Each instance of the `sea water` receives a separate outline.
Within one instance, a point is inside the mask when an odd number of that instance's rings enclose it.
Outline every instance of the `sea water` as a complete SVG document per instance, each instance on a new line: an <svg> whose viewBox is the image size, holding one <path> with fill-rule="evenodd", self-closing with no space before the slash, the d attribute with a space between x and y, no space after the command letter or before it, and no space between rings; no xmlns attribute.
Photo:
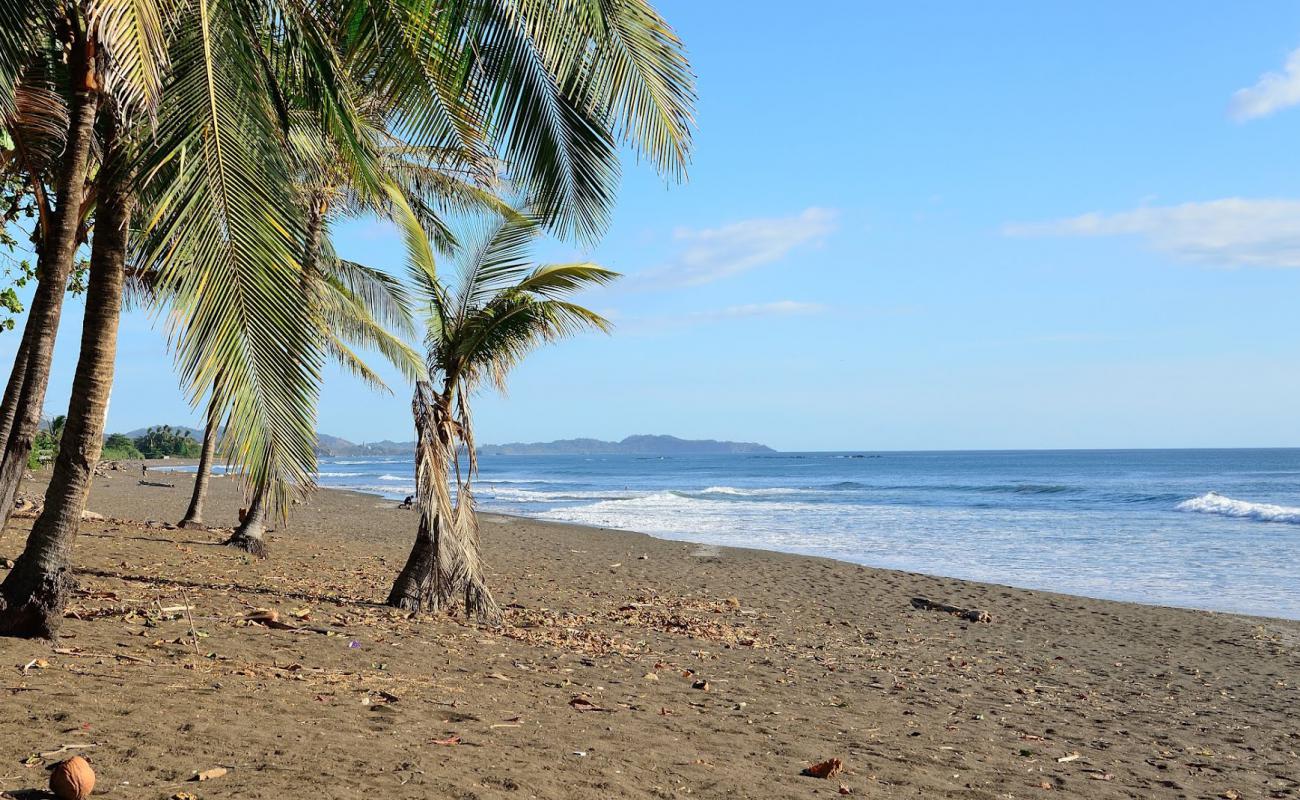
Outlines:
<svg viewBox="0 0 1300 800"><path fill-rule="evenodd" d="M826 556L862 564L1105 598L1300 619L1300 449L1238 450L818 453L704 456L486 456L481 459L476 493L482 510L642 532L673 539ZM399 500L415 490L410 458L322 458L319 481L322 486L360 490Z"/></svg>

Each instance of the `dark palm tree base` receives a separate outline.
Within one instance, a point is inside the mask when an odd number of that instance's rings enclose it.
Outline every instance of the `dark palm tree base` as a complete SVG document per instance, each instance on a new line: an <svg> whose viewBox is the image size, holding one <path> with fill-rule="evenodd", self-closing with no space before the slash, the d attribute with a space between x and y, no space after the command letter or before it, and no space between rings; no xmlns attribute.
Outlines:
<svg viewBox="0 0 1300 800"><path fill-rule="evenodd" d="M19 562L0 588L0 635L17 637L54 639L63 620L63 610L76 584L66 569L52 575L26 569Z"/></svg>
<svg viewBox="0 0 1300 800"><path fill-rule="evenodd" d="M236 548L251 554L258 558L268 558L269 552L266 543L263 539L236 532L229 538L223 542L224 545Z"/></svg>
<svg viewBox="0 0 1300 800"><path fill-rule="evenodd" d="M424 613L425 609L425 604L419 596L399 592L395 587L386 602L388 606L416 614Z"/></svg>
<svg viewBox="0 0 1300 800"><path fill-rule="evenodd" d="M186 519L178 523L177 527L182 529L197 530L207 530L208 526L201 521Z"/></svg>

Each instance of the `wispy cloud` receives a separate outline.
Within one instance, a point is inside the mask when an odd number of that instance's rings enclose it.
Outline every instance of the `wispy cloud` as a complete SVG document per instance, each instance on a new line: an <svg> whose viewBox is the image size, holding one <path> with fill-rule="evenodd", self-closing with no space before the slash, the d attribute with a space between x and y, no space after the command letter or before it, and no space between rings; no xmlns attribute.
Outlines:
<svg viewBox="0 0 1300 800"><path fill-rule="evenodd" d="M685 315L685 319L702 322L706 322L742 318L811 315L825 313L829 308L821 304L789 300L751 304L735 305L713 310L699 311Z"/></svg>
<svg viewBox="0 0 1300 800"><path fill-rule="evenodd" d="M794 216L749 219L713 228L698 229L680 228L673 234L681 249L666 263L640 272L632 280L641 288L662 288L700 285L741 274L753 269L782 259L798 247L818 244L837 228L838 213L830 209L811 207Z"/></svg>
<svg viewBox="0 0 1300 800"><path fill-rule="evenodd" d="M1239 122L1268 116L1280 110L1300 104L1300 48L1290 53L1281 72L1269 72L1262 75L1254 85L1236 91L1230 100L1228 113L1231 118Z"/></svg>
<svg viewBox="0 0 1300 800"><path fill-rule="evenodd" d="M830 307L819 303L791 300L780 300L769 302L735 305L718 308L675 313L640 316L630 316L614 311L605 315L614 321L619 332L646 333L655 333L743 319L812 316L823 315L832 311Z"/></svg>
<svg viewBox="0 0 1300 800"><path fill-rule="evenodd" d="M1300 200L1226 198L1217 200L1162 207L1146 207L1113 214L1095 213L1049 222L1009 224L1002 231L1010 236L1132 236L1144 239L1152 248L1184 260L1224 266L1300 267Z"/></svg>

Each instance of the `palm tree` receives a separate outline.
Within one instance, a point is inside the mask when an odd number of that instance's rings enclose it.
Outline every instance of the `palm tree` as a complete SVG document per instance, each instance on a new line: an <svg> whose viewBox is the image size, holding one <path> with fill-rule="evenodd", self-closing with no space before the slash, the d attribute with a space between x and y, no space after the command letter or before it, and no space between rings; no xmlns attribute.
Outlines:
<svg viewBox="0 0 1300 800"><path fill-rule="evenodd" d="M406 290L401 284L381 271L335 257L329 251L317 253L312 263L325 267L323 271L304 271L304 292L326 352L337 364L376 390L391 391L379 375L372 370L353 349L359 346L376 351L409 380L416 381L424 376L424 368L419 355L400 337L414 334L414 323ZM268 512L265 501L267 486L259 485L253 489L251 498L238 526L225 543L259 557L266 557L265 529ZM201 493L206 491L207 477L201 474L196 479L194 498L201 505ZM214 422L210 412L208 428L205 432L204 451L208 450Z"/></svg>
<svg viewBox="0 0 1300 800"><path fill-rule="evenodd" d="M353 75L370 75L395 109L394 126L420 147L486 140L505 157L507 176L539 198L547 225L592 239L604 225L618 177L617 142L629 141L663 171L680 177L690 140L692 79L679 41L643 0L615 0L593 5L530 0L466 0L443 3L342 0L331 9L285 0L214 0L174 4L151 0L40 0L0 7L0 112L14 108L13 90L33 51L68 50L72 92L65 149L54 183L57 197L81 199L98 110L107 109L100 127L117 129L93 187L97 219L88 297L96 297L95 315L88 310L68 424L42 514L0 593L0 633L52 636L70 583L69 558L101 436L118 317L127 255L129 211L139 202L146 225L130 259L176 287L168 323L183 383L196 401L213 386L228 421L221 448L245 467L248 485L265 488L267 503L282 510L294 492L309 489L314 464L312 415L322 353L300 291L305 220L294 197L285 97L308 97L318 130L350 151L379 192L378 170L359 130ZM71 267L84 203L57 202L41 256ZM48 311L33 301L25 384L45 390L52 337ZM47 46L58 35L67 48Z"/></svg>
<svg viewBox="0 0 1300 800"><path fill-rule="evenodd" d="M421 275L422 302L427 304L427 367L431 380L418 382L412 403L417 434L416 487L420 517L414 546L389 595L387 604L412 611L434 611L459 599L468 615L491 619L499 614L483 575L472 487L477 465L470 405L471 396L486 382L503 391L508 373L526 354L539 345L589 329L608 330L609 322L594 312L565 299L583 288L611 282L618 274L589 263L533 266L527 258L528 246L540 232L539 219L500 216L482 231L463 259L455 287L449 291L430 270ZM453 473L456 481L454 498L448 478Z"/></svg>
<svg viewBox="0 0 1300 800"><path fill-rule="evenodd" d="M38 217L34 238L37 254L37 283L0 416L13 418L6 431L0 463L0 526L8 520L40 423L65 290L83 234L88 180L94 167L91 156L100 96L101 63L86 16L74 8L56 18L51 6L9 3L0 13L0 113L14 146L12 155L3 161L7 176L20 175L34 196Z"/></svg>

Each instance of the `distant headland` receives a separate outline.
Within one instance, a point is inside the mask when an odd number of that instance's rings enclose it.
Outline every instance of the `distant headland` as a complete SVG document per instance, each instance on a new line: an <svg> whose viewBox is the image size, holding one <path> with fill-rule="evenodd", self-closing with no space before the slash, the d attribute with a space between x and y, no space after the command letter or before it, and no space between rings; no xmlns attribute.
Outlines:
<svg viewBox="0 0 1300 800"><path fill-rule="evenodd" d="M479 454L489 456L512 455L695 455L760 454L776 453L774 449L760 443L711 440L690 440L668 435L643 435L631 435L619 441L607 441L590 438L577 438L544 442L486 445L479 447ZM325 457L360 456L408 456L414 453L415 442L385 440L359 444L331 434L318 433L317 455ZM203 431L185 426L173 426L168 429L201 442ZM149 430L142 428L125 434L132 438L144 435Z"/></svg>
<svg viewBox="0 0 1300 800"><path fill-rule="evenodd" d="M691 455L714 454L752 454L773 453L777 451L765 445L756 443L709 440L689 440L667 435L633 435L616 442L585 438L569 439L538 443L512 443L479 447L479 455Z"/></svg>

